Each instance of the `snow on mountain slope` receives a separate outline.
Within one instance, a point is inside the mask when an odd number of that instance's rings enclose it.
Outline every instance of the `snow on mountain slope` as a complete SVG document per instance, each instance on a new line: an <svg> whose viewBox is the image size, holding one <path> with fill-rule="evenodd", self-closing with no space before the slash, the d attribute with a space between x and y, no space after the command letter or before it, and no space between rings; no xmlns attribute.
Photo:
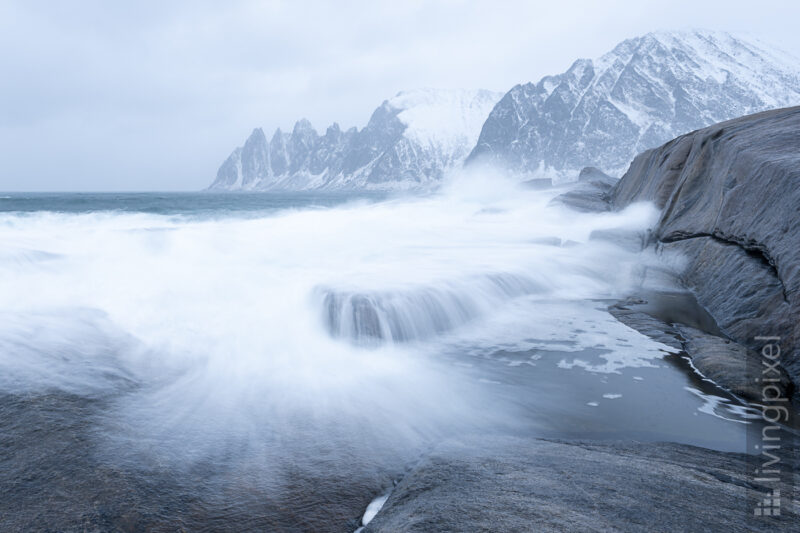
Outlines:
<svg viewBox="0 0 800 533"><path fill-rule="evenodd" d="M501 99L484 124L477 144L467 161L489 161L521 174L548 174L557 178L571 178L584 166L596 166L611 174L621 174L637 153L661 144L679 135L714 123L766 109L800 104L800 60L761 42L720 32L694 31L690 32L656 32L624 41L597 60L579 59L563 74L545 77L536 84L530 83L515 86Z"/></svg>
<svg viewBox="0 0 800 533"><path fill-rule="evenodd" d="M476 142L484 121L503 94L487 91L455 90L436 90L427 89L400 93L388 101L389 106L401 110L396 117L407 126L403 135L421 145L438 146L449 146L455 151L460 150L465 143L472 148Z"/></svg>
<svg viewBox="0 0 800 533"><path fill-rule="evenodd" d="M482 125L494 105L503 94L487 91L421 89L399 93L379 106L363 129L352 128L343 132L335 123L320 136L307 120L299 121L290 134L277 130L269 141L261 129L255 129L243 146L236 149L222 165L210 190L298 190L355 188L378 189L404 189L429 187L438 183L447 170L461 164L476 142Z"/></svg>

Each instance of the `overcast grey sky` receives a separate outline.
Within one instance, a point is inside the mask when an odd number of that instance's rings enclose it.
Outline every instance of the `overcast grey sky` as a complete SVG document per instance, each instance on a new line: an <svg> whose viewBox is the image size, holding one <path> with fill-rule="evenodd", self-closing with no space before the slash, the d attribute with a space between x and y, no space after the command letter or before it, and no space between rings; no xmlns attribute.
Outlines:
<svg viewBox="0 0 800 533"><path fill-rule="evenodd" d="M0 190L187 190L204 188L211 182L221 161L257 126L291 128L296 118L307 117L319 131L335 120L343 127L363 126L374 108L400 90L422 87L508 89L515 84L564 71L577 57L597 57L623 39L658 29L710 28L754 35L800 57L800 1L692 1L646 2L641 0L606 2L557 0L546 1L329 1L72 1L0 0Z"/></svg>

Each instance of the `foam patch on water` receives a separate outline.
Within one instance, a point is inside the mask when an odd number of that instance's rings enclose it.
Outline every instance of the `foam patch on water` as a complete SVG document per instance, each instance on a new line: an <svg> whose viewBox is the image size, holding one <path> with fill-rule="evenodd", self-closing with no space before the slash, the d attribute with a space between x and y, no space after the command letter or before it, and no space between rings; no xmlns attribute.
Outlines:
<svg viewBox="0 0 800 533"><path fill-rule="evenodd" d="M378 497L371 501L364 513L362 520L362 525L366 526L372 521L377 514L382 508L388 499L390 494L386 494Z"/></svg>
<svg viewBox="0 0 800 533"><path fill-rule="evenodd" d="M619 373L622 369L632 367L653 367L668 353L677 352L674 348L655 341L618 321L606 311L606 303L587 300L554 300L541 297L521 297L480 324L476 324L459 335L442 338L441 344L451 343L462 352L478 356L494 351L499 347L505 351L525 354L530 363L543 359L565 369L579 369L599 373ZM518 360L508 359L508 365L522 364Z"/></svg>
<svg viewBox="0 0 800 533"><path fill-rule="evenodd" d="M696 409L698 412L728 421L743 424L747 424L749 420L759 420L761 416L757 409L744 405L737 405L730 400L717 395L705 393L694 387L687 387L683 388L692 394L702 401L702 405Z"/></svg>

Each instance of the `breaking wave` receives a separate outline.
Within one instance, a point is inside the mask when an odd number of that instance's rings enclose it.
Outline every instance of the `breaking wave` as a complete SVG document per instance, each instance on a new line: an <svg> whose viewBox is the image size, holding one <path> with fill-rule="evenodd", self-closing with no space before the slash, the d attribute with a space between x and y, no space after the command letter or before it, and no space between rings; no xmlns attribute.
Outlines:
<svg viewBox="0 0 800 533"><path fill-rule="evenodd" d="M104 211L77 213L37 212L0 214L0 393L58 392L103 399L110 407L97 417L98 430L117 453L156 454L161 462L210 460L264 468L287 463L312 469L322 450L337 450L336 466L351 472L389 457L404 456L433 436L482 427L489 421L505 420L511 412L486 399L436 354L441 342L458 342L480 333L481 342L507 345L531 335L524 326L510 333L498 317L513 316L529 324L550 324L542 309L554 301L571 316L569 327L579 332L586 299L615 297L627 290L641 254L589 236L594 232L619 228L641 231L652 223L653 208L636 205L621 213L584 214L550 204L554 192L522 190L494 175L483 179L464 178L435 196L354 203L319 210L292 206L261 216L216 213L208 218Z"/></svg>
<svg viewBox="0 0 800 533"><path fill-rule="evenodd" d="M546 289L525 276L506 274L495 274L483 277L464 280L460 283L446 282L440 286L411 289L406 291L385 292L344 292L327 289L317 290L322 294L323 320L328 330L334 337L349 339L358 343L371 344L379 341L392 342L405 342L427 339L461 326L470 321L484 315L511 298L541 292Z"/></svg>

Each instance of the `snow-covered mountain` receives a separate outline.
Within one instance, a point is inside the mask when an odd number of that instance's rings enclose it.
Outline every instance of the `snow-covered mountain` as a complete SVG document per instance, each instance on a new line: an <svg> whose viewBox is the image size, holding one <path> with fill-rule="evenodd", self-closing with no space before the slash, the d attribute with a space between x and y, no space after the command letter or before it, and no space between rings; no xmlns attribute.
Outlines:
<svg viewBox="0 0 800 533"><path fill-rule="evenodd" d="M483 123L502 94L483 90L444 90L423 89L400 93L383 103L375 110L366 126L360 130L353 128L344 131L335 123L321 136L306 119L298 121L290 134L278 129L269 141L261 128L255 129L242 147L236 149L221 166L210 189L219 190L299 190L322 189L405 189L429 187L439 182L446 171L461 164L476 142Z"/></svg>
<svg viewBox="0 0 800 533"><path fill-rule="evenodd" d="M760 42L719 32L693 31L689 32L656 32L624 41L597 60L578 59L564 74L544 77L540 82L514 86L497 104L484 124L477 144L466 162L487 160L520 174L547 174L557 178L577 175L577 169L593 166L619 176L638 152L660 145L679 135L714 123L766 109L800 104L800 60Z"/></svg>

